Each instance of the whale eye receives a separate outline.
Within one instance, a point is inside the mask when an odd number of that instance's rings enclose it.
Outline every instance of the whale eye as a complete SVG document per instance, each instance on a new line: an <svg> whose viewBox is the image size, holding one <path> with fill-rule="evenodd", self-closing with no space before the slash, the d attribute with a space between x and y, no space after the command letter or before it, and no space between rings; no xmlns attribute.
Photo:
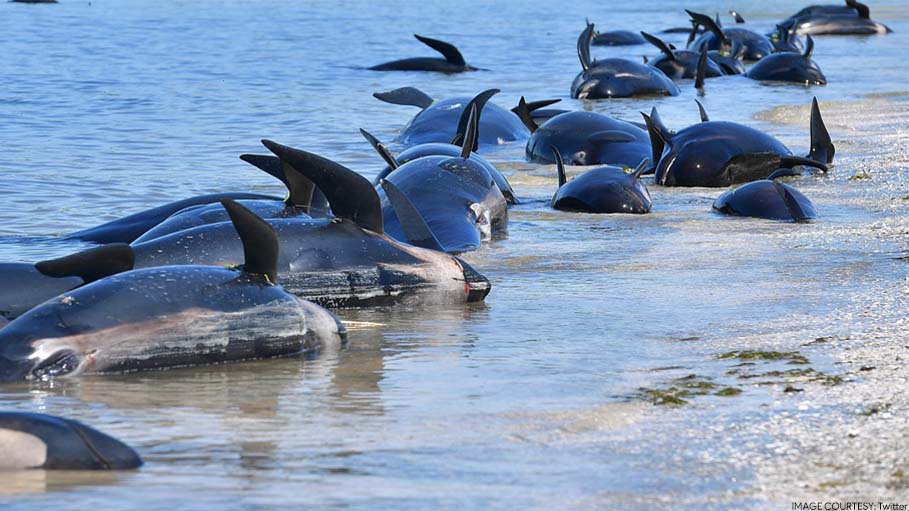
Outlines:
<svg viewBox="0 0 909 511"><path fill-rule="evenodd" d="M40 362L31 372L33 378L44 380L65 375L73 372L79 367L80 363L79 358L75 352L71 350L61 350Z"/></svg>

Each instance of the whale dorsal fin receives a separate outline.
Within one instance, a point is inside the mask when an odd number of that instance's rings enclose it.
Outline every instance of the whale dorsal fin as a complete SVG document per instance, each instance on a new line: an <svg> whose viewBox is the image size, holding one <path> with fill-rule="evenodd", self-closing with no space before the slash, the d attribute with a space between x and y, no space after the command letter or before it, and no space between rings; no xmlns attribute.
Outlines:
<svg viewBox="0 0 909 511"><path fill-rule="evenodd" d="M662 40L648 33L641 31L640 34L649 42L657 48L663 53L671 60L676 60L673 50Z"/></svg>
<svg viewBox="0 0 909 511"><path fill-rule="evenodd" d="M643 158L639 164L632 173L633 182L639 180L640 178L647 169L649 167L650 161L648 158Z"/></svg>
<svg viewBox="0 0 909 511"><path fill-rule="evenodd" d="M746 21L740 13L739 14L735 9L729 11L729 14L733 16L737 24L745 23Z"/></svg>
<svg viewBox="0 0 909 511"><path fill-rule="evenodd" d="M846 4L850 7L855 9L860 17L866 19L870 19L870 10L868 6L859 2L855 0L846 0Z"/></svg>
<svg viewBox="0 0 909 511"><path fill-rule="evenodd" d="M516 108L518 116L531 133L534 133L539 127L533 119L531 114L531 110L522 95Z"/></svg>
<svg viewBox="0 0 909 511"><path fill-rule="evenodd" d="M333 215L353 222L362 228L381 234L384 233L380 200L375 189L364 177L342 165L312 153L282 145L269 140L263 140L262 143L277 156L288 163L314 183L325 194Z"/></svg>
<svg viewBox="0 0 909 511"><path fill-rule="evenodd" d="M312 182L293 168L274 156L266 155L242 154L239 158L281 180L287 188L288 192L285 203L290 206L302 209L308 213L314 207L326 207L324 196L317 190Z"/></svg>
<svg viewBox="0 0 909 511"><path fill-rule="evenodd" d="M399 221L408 243L420 247L445 252L444 248L431 230L424 218L404 193L388 180L383 179L380 183Z"/></svg>
<svg viewBox="0 0 909 511"><path fill-rule="evenodd" d="M692 21L692 28L689 33L688 38L686 44L686 48L691 46L692 42L693 42L698 34L698 29L700 25L696 22Z"/></svg>
<svg viewBox="0 0 909 511"><path fill-rule="evenodd" d="M686 9L687 12L693 22L704 27L709 30L726 45L731 45L729 40L722 30L719 24L708 16L703 14L693 12Z"/></svg>
<svg viewBox="0 0 909 511"><path fill-rule="evenodd" d="M698 107L700 116L701 122L708 122L709 120L708 114L706 112L702 104L696 99L695 101Z"/></svg>
<svg viewBox="0 0 909 511"><path fill-rule="evenodd" d="M816 96L812 102L810 125L810 142L811 146L808 158L823 163L832 163L835 153L835 147L833 143L821 116Z"/></svg>
<svg viewBox="0 0 909 511"><path fill-rule="evenodd" d="M466 66L466 63L463 57L459 51L454 45L438 40L429 38L414 34L416 39L437 51L445 57L446 61L452 64L462 66Z"/></svg>
<svg viewBox="0 0 909 511"><path fill-rule="evenodd" d="M566 173L564 167L562 156L559 150L553 145L551 147L557 168L558 181L560 189L567 181Z"/></svg>
<svg viewBox="0 0 909 511"><path fill-rule="evenodd" d="M430 106L435 101L425 93L414 87L404 87L385 92L376 92L372 95L381 101L392 104L415 106L424 109Z"/></svg>
<svg viewBox="0 0 909 511"><path fill-rule="evenodd" d="M708 55L708 50L704 47L700 55L696 72L695 83L695 89L702 89L704 85L706 74Z"/></svg>
<svg viewBox="0 0 909 511"><path fill-rule="evenodd" d="M465 159L469 158L474 147L476 146L478 138L478 122L479 118L477 105L471 103L467 122L467 126L463 144L460 156Z"/></svg>
<svg viewBox="0 0 909 511"><path fill-rule="evenodd" d="M360 133L371 145L380 156L388 165L391 170L397 169L400 165L400 164L388 148L375 137L365 130L361 128Z"/></svg>
<svg viewBox="0 0 909 511"><path fill-rule="evenodd" d="M577 44L577 49L580 62L583 70L588 71L592 63L590 56L590 45L594 35L594 24L588 23L586 27L579 36Z"/></svg>
<svg viewBox="0 0 909 511"><path fill-rule="evenodd" d="M82 279L85 284L119 273L132 270L135 262L135 253L129 245L124 243L113 243L90 249L63 257L39 262L35 264L36 269L41 273L49 277L60 278L76 276Z"/></svg>
<svg viewBox="0 0 909 511"><path fill-rule="evenodd" d="M264 276L270 284L276 284L279 253L279 240L274 228L267 222L249 210L231 199L225 199L220 202L227 212L239 236L243 246L244 256L243 272Z"/></svg>
<svg viewBox="0 0 909 511"><path fill-rule="evenodd" d="M641 111L641 114L645 122L651 144L653 161L655 166L660 162L665 145L665 143L657 130L651 117Z"/></svg>
<svg viewBox="0 0 909 511"><path fill-rule="evenodd" d="M803 55L806 59L810 59L814 49L814 41L810 34L806 38L806 43L805 50Z"/></svg>
<svg viewBox="0 0 909 511"><path fill-rule="evenodd" d="M530 102L529 103L525 101L525 104L529 112L533 112L534 111L559 102L562 100L560 99L550 99L546 100L542 100ZM520 102L519 105L511 109L512 112L520 117Z"/></svg>
<svg viewBox="0 0 909 511"><path fill-rule="evenodd" d="M465 107L459 119L459 123L452 144L457 145L456 141L465 139L468 126L471 105L476 106L476 113L478 122L481 115L482 111L489 99L500 91L499 89L489 89L480 93L471 100ZM478 148L478 139L476 139L471 150L476 151ZM461 135L460 139L457 135Z"/></svg>
<svg viewBox="0 0 909 511"><path fill-rule="evenodd" d="M805 222L811 218L804 210L797 200L785 185L774 182L774 186L783 199L787 209L793 219L797 222Z"/></svg>

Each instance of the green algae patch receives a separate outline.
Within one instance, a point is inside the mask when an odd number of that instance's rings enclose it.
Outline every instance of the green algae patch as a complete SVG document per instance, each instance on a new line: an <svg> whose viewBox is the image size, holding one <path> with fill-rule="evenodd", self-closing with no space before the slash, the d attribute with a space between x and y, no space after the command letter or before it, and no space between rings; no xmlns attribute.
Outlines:
<svg viewBox="0 0 909 511"><path fill-rule="evenodd" d="M731 397L736 396L742 393L741 389L734 387L726 387L714 393L714 395L725 397Z"/></svg>
<svg viewBox="0 0 909 511"><path fill-rule="evenodd" d="M677 378L669 382L666 388L639 388L639 396L655 405L678 406L689 404L692 399L700 396L713 395L728 397L736 396L743 391L734 387L724 387L716 383L709 378L693 374Z"/></svg>
<svg viewBox="0 0 909 511"><path fill-rule="evenodd" d="M732 351L718 355L718 359L724 360L731 359L736 359L744 361L760 360L771 361L787 361L791 364L808 364L809 360L805 356L798 352L784 352L772 351L747 350L743 351Z"/></svg>
<svg viewBox="0 0 909 511"><path fill-rule="evenodd" d="M654 405L675 406L680 406L689 403L685 398L690 397L691 393L684 389L680 389L675 387L670 387L666 389L641 389L641 394Z"/></svg>
<svg viewBox="0 0 909 511"><path fill-rule="evenodd" d="M861 170L854 175L847 179L851 181L866 180L870 180L872 177L868 171L864 170Z"/></svg>

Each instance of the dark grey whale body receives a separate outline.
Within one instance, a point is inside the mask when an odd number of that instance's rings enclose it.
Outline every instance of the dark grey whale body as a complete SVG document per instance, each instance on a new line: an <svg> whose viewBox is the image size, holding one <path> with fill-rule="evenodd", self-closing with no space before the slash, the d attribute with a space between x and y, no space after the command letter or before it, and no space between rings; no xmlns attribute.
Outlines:
<svg viewBox="0 0 909 511"><path fill-rule="evenodd" d="M397 60L374 66L368 69L379 71L431 71L449 74L476 70L476 68L467 65L459 50L454 46L448 43L414 34L415 38L443 55L444 59L424 57L420 57Z"/></svg>
<svg viewBox="0 0 909 511"><path fill-rule="evenodd" d="M650 116L644 115L654 145L653 154L659 157L655 172L655 183L666 186L684 186L721 187L765 178L779 168L788 168L801 165L827 170L826 164L832 161L835 149L825 128L815 99L812 106L811 125L811 151L807 158L793 156L790 150L775 138L752 128L732 122L710 121L702 111L702 122L674 133L663 124L654 107Z"/></svg>
<svg viewBox="0 0 909 511"><path fill-rule="evenodd" d="M582 69L573 82L571 88L571 97L578 99L593 99L620 98L636 96L661 95L675 96L679 94L678 88L669 77L656 68L626 59L614 58L593 61L590 56L590 46L594 32L594 25L589 23L578 39L578 54Z"/></svg>
<svg viewBox="0 0 909 511"><path fill-rule="evenodd" d="M699 52L705 49L710 50L733 51L738 44L744 48L743 57L745 61L757 61L772 53L774 49L772 42L765 36L744 28L733 27L724 29L715 21L706 15L685 10L691 17L692 22L704 26L708 29L688 46L691 50Z"/></svg>
<svg viewBox="0 0 909 511"><path fill-rule="evenodd" d="M120 441L79 422L61 417L35 413L5 411L0 413L0 445L4 446L3 455L0 459L0 471L30 469L57 470L121 470L138 468L144 463L134 450Z"/></svg>
<svg viewBox="0 0 909 511"><path fill-rule="evenodd" d="M870 20L870 10L868 6L855 0L846 0L844 5L815 5L804 8L780 23L780 25L798 34L829 35L863 35L886 34L893 31L884 24Z"/></svg>
<svg viewBox="0 0 909 511"><path fill-rule="evenodd" d="M649 162L646 157L633 172L626 172L624 168L607 166L591 169L571 180L567 180L562 158L557 149L553 147L554 157L557 163L559 187L549 203L552 208L560 210L602 214L613 213L644 214L651 210L652 204L649 192L640 179Z"/></svg>
<svg viewBox="0 0 909 511"><path fill-rule="evenodd" d="M773 180L779 175L788 175L788 171L780 174L771 175L768 179L749 182L743 185L725 192L716 199L713 205L713 209L720 213L733 216L745 216L785 221L802 222L816 218L817 214L814 206L808 198L791 186Z"/></svg>
<svg viewBox="0 0 909 511"><path fill-rule="evenodd" d="M192 265L159 267L127 271L108 276L51 299L20 316L0 331L0 381L43 379L77 375L88 372L119 372L193 365L288 355L340 346L345 336L344 327L332 314L317 305L301 300L277 285L278 237L267 223L236 203L226 199L223 204L229 212L244 253L238 265L231 268Z"/></svg>
<svg viewBox="0 0 909 511"><path fill-rule="evenodd" d="M813 40L809 34L804 53L784 52L773 53L760 60L746 73L747 77L757 80L798 83L804 85L825 85L828 81L819 67L811 58L814 46Z"/></svg>

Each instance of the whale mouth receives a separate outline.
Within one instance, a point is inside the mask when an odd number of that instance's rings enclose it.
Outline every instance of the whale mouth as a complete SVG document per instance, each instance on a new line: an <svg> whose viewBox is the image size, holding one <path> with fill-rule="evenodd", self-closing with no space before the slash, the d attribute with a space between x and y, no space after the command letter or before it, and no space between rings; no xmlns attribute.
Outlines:
<svg viewBox="0 0 909 511"><path fill-rule="evenodd" d="M40 361L30 372L30 377L39 380L47 380L53 378L67 375L75 371L80 366L81 360L75 352L67 349L58 351L46 358Z"/></svg>

